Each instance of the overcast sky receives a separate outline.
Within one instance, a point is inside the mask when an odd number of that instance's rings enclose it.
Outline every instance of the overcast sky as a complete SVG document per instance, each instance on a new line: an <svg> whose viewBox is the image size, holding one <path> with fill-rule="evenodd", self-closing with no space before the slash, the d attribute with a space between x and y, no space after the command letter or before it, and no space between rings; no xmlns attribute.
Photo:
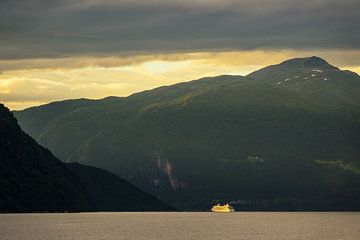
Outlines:
<svg viewBox="0 0 360 240"><path fill-rule="evenodd" d="M268 57L281 51L292 52L289 56L296 56L305 53L319 52L335 60L337 64L358 68L360 64L360 33L359 29L360 15L360 0L306 0L300 1L276 0L162 0L0 0L0 72L0 101L6 102L8 98L20 100L19 93L15 94L17 82L24 81L23 69L37 70L44 69L41 80L49 80L50 69L66 68L76 70L97 66L106 68L138 64L154 61L168 62L194 60L193 54L210 54L205 60L210 61L211 53L237 52L239 57L245 55L252 58L250 52L255 52L252 64L235 65L236 70L225 69L229 72L245 72L255 65L262 67L262 63L253 63L259 59L259 52L266 52ZM131 91L118 92L120 96L150 87L181 81L179 78L153 83L150 75L142 74L136 76L150 79L146 87L136 88L136 82L132 82L133 86ZM129 84L129 79L122 75L112 76L113 84ZM201 67L202 74L181 75L184 81L200 75L206 75L207 71ZM69 75L63 75L54 84L62 84L73 77ZM36 94L28 97L25 90L21 96L26 99L36 99ZM67 94L64 89L64 96L55 99L80 96ZM106 95L106 88L101 94L85 95L97 97ZM343 52L338 60L333 54ZM13 88L8 88L10 74ZM225 68L221 68L212 74L220 73ZM39 104L48 100L39 100ZM273 61L280 60L275 57Z"/></svg>
<svg viewBox="0 0 360 240"><path fill-rule="evenodd" d="M275 0L223 0L219 1L209 0L100 0L1 0L0 27L1 42L0 55L2 59L17 58L50 57L86 55L100 55L149 52L150 53L183 51L226 50L248 50L262 48L268 49L289 48L345 48L358 49L360 45L360 33L359 29L360 15L360 0L307 0L297 1Z"/></svg>

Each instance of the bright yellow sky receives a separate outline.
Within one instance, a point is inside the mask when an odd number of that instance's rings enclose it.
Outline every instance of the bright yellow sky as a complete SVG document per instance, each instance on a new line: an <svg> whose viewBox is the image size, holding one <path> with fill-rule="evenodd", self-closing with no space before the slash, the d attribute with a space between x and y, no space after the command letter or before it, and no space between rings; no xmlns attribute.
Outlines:
<svg viewBox="0 0 360 240"><path fill-rule="evenodd" d="M127 96L133 93L157 87L200 78L207 76L214 76L223 74L244 75L265 66L278 63L293 57L303 57L315 55L323 58L332 64L343 69L348 69L360 73L360 51L341 51L337 50L317 51L289 51L252 51L181 53L171 54L134 56L110 57L84 57L53 59L5 60L0 60L0 101L12 110L21 109L54 101L75 98L102 98L108 96Z"/></svg>

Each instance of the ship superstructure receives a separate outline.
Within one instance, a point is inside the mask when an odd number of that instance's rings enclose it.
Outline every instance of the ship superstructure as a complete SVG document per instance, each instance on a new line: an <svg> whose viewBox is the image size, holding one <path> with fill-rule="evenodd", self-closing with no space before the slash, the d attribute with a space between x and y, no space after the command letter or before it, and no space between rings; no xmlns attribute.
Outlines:
<svg viewBox="0 0 360 240"><path fill-rule="evenodd" d="M211 210L213 212L218 212L222 213L233 212L235 211L233 207L228 204L222 205L218 204L214 206L213 206Z"/></svg>

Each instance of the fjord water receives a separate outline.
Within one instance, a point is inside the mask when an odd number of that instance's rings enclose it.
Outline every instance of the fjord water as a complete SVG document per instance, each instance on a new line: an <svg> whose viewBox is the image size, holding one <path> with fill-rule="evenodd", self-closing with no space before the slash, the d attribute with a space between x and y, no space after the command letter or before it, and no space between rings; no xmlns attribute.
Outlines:
<svg viewBox="0 0 360 240"><path fill-rule="evenodd" d="M237 239L277 240L282 239L330 240L334 239L350 240L359 239L360 233L360 213L350 212L239 212L227 214L214 213L184 212L176 213L156 212L138 213L123 212L121 213L79 213L57 214L6 214L0 215L0 234L2 240L15 240L35 239L42 240L53 239L60 240L77 239L98 240L105 239L109 240L118 239L134 239L138 240L147 239Z"/></svg>

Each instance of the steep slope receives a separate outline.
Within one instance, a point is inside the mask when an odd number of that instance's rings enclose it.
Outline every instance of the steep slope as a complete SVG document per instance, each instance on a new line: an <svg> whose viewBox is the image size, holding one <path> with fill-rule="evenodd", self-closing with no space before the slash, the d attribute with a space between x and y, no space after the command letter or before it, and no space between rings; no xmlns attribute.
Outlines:
<svg viewBox="0 0 360 240"><path fill-rule="evenodd" d="M72 211L169 211L175 209L152 196L142 191L126 181L104 170L75 163L65 165L58 160L47 150L40 146L32 139L24 133L21 130L12 114L2 105L0 105L0 178L1 182L0 195L0 212L26 212L49 211L53 212Z"/></svg>
<svg viewBox="0 0 360 240"><path fill-rule="evenodd" d="M0 212L23 212L46 211L86 211L93 210L94 207L85 190L78 179L58 160L47 150L40 146L26 134L22 132L11 112L1 104L0 107L0 180L1 184L0 191Z"/></svg>
<svg viewBox="0 0 360 240"><path fill-rule="evenodd" d="M172 207L162 202L158 199L148 194L137 188L128 182L104 170L76 163L66 163L67 168L77 175L85 187L95 205L97 206L97 210L102 211L172 211L177 210Z"/></svg>
<svg viewBox="0 0 360 240"><path fill-rule="evenodd" d="M238 209L267 210L285 209L290 210L350 210L359 209L360 189L360 128L357 95L352 93L360 90L360 79L357 75L342 71L317 58L308 58L310 63L305 59L291 60L279 69L275 66L266 68L267 72L262 75L262 70L246 78L238 76L222 76L173 85L135 94L126 98L113 98L72 109L39 127L35 121L28 125L29 116L36 120L38 113L31 109L15 113L28 133L41 128L38 141L49 148L64 161L70 162L74 161L104 168L121 176L145 190L182 209L205 209L218 200L231 201ZM285 81L291 74L309 74L311 70L327 71L338 76L332 80L341 87L341 94L333 87L327 88L328 81L317 79L287 86L290 80ZM325 92L322 100L317 96L316 91ZM51 105L34 108L39 112ZM280 77L284 77L284 83L278 84ZM268 81L260 76L268 76ZM349 74L353 77L344 79ZM58 105L67 104L61 101Z"/></svg>

